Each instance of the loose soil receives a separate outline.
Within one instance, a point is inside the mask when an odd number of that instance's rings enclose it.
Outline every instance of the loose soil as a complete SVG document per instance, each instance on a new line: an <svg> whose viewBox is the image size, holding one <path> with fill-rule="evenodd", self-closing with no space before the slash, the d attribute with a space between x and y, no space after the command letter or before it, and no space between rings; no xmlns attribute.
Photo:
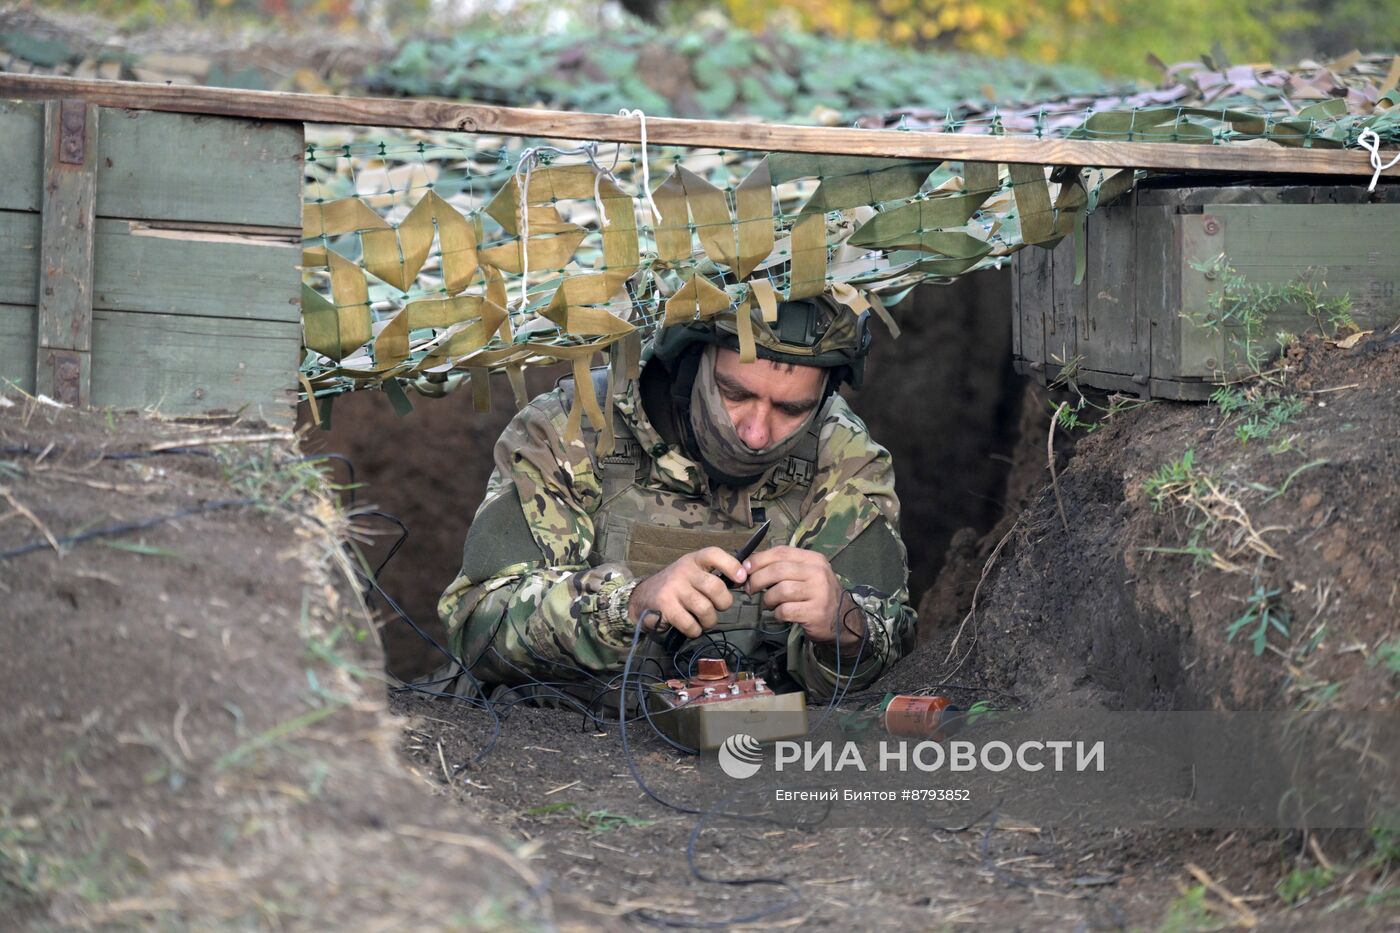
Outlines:
<svg viewBox="0 0 1400 933"><path fill-rule="evenodd" d="M58 409L14 396L0 400L0 709L0 925L8 929L159 928L394 929L452 924L507 928L548 921L553 908L534 870L459 808L443 807L395 754L397 730L384 710L380 652L342 558L343 519L292 442L257 442L267 429L219 421L177 422ZM248 498L255 502L53 548L47 540ZM32 541L43 546L21 556L7 553ZM156 452L163 443L186 452Z"/></svg>
<svg viewBox="0 0 1400 933"><path fill-rule="evenodd" d="M1112 417L1079 441L1076 454L1058 473L1067 529L1061 523L1045 465L1045 422L1017 460L1039 463L1040 479L1030 487L1028 507L980 541L956 552L934 592L955 591L960 598L925 604L925 635L944 642L960 626L959 654L972 647L966 667L1034 706L1067 708L1088 703L1129 709L1396 709L1396 682L1377 652L1400 632L1400 594L1394 574L1400 522L1400 338L1379 334L1346 349L1313 336L1289 350L1279 375L1302 402L1302 410L1273 436L1242 443L1235 434L1241 417L1223 417L1218 406L1158 402ZM1161 550L1186 548L1203 513L1180 502L1155 509L1144 486L1163 465L1179 461L1192 450L1195 470L1221 493L1220 509L1238 509L1268 553L1241 546L1248 537L1238 522L1223 522L1199 542L1237 567L1226 570L1204 558ZM1255 656L1247 628L1231 640L1227 628L1248 611L1248 599L1258 586L1278 593L1273 603L1290 617L1288 637L1272 635L1263 656ZM901 667L900 682L933 670L916 658ZM983 583L975 614L967 615L978 579ZM1004 538L1003 550L982 575L987 558Z"/></svg>

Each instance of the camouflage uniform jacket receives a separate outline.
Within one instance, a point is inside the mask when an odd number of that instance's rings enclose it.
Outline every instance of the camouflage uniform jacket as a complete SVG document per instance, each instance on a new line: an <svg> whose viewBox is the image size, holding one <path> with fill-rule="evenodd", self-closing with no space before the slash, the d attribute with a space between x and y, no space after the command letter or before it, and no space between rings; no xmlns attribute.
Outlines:
<svg viewBox="0 0 1400 933"><path fill-rule="evenodd" d="M599 681L621 669L631 647L632 631L609 631L595 622L605 593L662 567L683 554L712 544L734 551L763 518L774 522L764 546L785 543L823 553L864 614L869 637L854 669L827 646L814 646L799 626L782 624L760 605L761 596L735 591L735 604L708 638L690 640L676 657L724 653L705 648L719 636L778 688L789 678L815 698L828 697L834 688L863 689L913 646L915 616L908 604L906 553L898 534L898 510L891 459L837 393L813 421L808 468L796 470L785 460L745 490L711 485L702 468L660 435L643 410L638 380L631 380L615 398L616 454L595 454L596 433L586 427L579 441L564 440L573 388L568 384L536 398L511 421L494 448L495 469L467 537L462 570L440 599L439 613L449 632L451 646L485 683ZM661 651L656 641L643 637L634 664Z"/></svg>

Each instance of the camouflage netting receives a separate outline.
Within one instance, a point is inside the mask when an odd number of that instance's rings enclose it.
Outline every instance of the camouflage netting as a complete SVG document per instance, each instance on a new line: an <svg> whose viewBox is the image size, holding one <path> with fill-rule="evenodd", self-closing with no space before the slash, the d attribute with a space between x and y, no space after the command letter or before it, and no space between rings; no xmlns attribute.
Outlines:
<svg viewBox="0 0 1400 933"><path fill-rule="evenodd" d="M563 361L582 369L603 353L634 366L638 343L659 323L826 290L855 306L894 304L911 286L997 265L1026 244L1049 248L1081 228L1088 213L1130 188L1141 175L1066 167L1006 166L649 147L645 172L640 147L597 144L581 148L539 140L308 126L304 387L320 399L354 388L383 387L402 408L405 385L436 395L467 382L484 406L488 371L505 371L521 393L521 367ZM1395 62L1357 55L1285 69L1205 61L1167 68L1160 88L1088 94L1101 80L1082 70L897 50L878 44L750 33L715 25L684 35L622 27L594 34L455 36L351 54L352 72L322 64L277 72L238 71L237 51L170 55L70 31L43 32L12 12L0 41L0 69L321 91L336 86L393 94L436 94L495 103L596 111L639 106L651 115L726 116L936 132L1227 145L1354 147L1366 128L1387 151L1399 143Z"/></svg>
<svg viewBox="0 0 1400 933"><path fill-rule="evenodd" d="M505 371L522 394L521 367L565 361L581 372L602 352L634 369L641 339L660 324L752 307L770 315L775 300L827 292L857 311L896 302L914 285L992 267L1028 244L1048 248L1081 230L1087 214L1134 186L1134 171L967 163L589 144L575 148L481 136L410 133L390 135L310 128L307 163L305 323L307 387L320 397L357 387L384 386L404 405L400 380L430 394L441 394L469 377L483 407L489 371ZM893 119L902 129L1103 140L1335 148L1353 146L1368 128L1387 149L1400 140L1395 68L1390 62L1353 56L1327 67L1210 70L1209 65L1170 71L1170 87L1142 98L1074 99L953 119L906 112Z"/></svg>

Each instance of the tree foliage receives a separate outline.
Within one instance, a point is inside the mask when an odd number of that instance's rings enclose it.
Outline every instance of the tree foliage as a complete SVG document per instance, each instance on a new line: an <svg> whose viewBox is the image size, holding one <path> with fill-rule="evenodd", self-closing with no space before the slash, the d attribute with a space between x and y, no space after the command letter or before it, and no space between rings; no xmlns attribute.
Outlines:
<svg viewBox="0 0 1400 933"><path fill-rule="evenodd" d="M884 40L894 45L963 50L992 55L1018 55L1037 61L1087 64L1109 73L1156 76L1146 57L1150 51L1168 62L1194 58L1214 48L1235 60L1261 61L1284 50L1287 36L1305 31L1323 20L1322 14L1305 0L1258 0L1250 5L1231 0L1188 0L1123 2L1112 0L721 0L735 21L750 28L761 28L777 21L833 36ZM1379 6L1396 6L1395 0L1379 0Z"/></svg>

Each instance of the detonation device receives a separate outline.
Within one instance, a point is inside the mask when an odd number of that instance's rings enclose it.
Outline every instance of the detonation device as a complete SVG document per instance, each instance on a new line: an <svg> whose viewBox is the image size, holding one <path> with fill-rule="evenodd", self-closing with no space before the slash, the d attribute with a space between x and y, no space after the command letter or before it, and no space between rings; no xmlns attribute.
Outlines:
<svg viewBox="0 0 1400 933"><path fill-rule="evenodd" d="M725 660L716 658L698 658L695 675L688 679L671 679L651 687L647 693L648 713L658 729L678 743L700 750L715 750L732 734L743 732L760 741L772 741L807 734L806 697L802 692L775 694L761 677L730 671ZM771 523L765 521L733 556L741 563L754 552L767 534ZM661 641L671 655L679 650L685 640L685 635L672 628Z"/></svg>

